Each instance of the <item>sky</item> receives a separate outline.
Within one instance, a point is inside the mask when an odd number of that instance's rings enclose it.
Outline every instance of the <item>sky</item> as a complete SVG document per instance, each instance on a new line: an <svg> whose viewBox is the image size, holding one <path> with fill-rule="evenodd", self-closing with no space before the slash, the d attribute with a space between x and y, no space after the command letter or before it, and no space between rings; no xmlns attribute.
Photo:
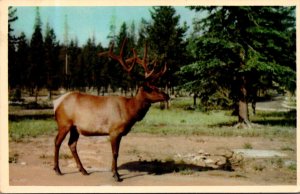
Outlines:
<svg viewBox="0 0 300 194"><path fill-rule="evenodd" d="M67 21L68 27L68 39L77 39L80 46L86 43L88 39L94 36L96 40L96 44L100 42L103 46L107 46L108 42L107 37L109 33L109 29L113 16L115 17L116 31L118 33L120 27L123 22L130 24L134 21L137 32L141 19L145 18L148 22L151 18L150 14L151 6L114 6L80 7L51 6L53 7L40 7L39 9L42 23L43 35L45 32L45 27L47 22L53 28L58 40L62 43L64 39L65 29L65 21ZM36 7L16 6L18 19L12 25L15 34L19 36L23 31L28 39L31 38L33 32L36 14ZM175 6L176 15L180 15L180 22L181 26L185 22L192 27L192 22L197 13L188 9L189 8Z"/></svg>

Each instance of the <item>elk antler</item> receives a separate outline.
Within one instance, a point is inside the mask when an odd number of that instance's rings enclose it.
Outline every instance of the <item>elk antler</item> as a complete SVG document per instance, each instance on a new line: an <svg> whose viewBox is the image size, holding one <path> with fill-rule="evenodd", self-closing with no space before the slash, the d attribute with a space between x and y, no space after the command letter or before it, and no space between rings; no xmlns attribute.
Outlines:
<svg viewBox="0 0 300 194"><path fill-rule="evenodd" d="M160 77L166 72L167 68L167 63L165 63L164 67L158 72L154 73L157 65L157 60L155 60L151 63L150 64L153 64L151 70L149 69L149 63L147 60L147 44L145 44L144 50L144 54L143 59L138 58L137 55L136 51L132 48L133 55L134 56L125 60L124 61L123 55L124 49L127 39L128 38L125 38L122 45L120 50L120 54L118 56L113 53L113 50L114 44L113 42L108 51L100 53L97 55L100 56L107 55L113 59L117 60L128 73L130 73L134 67L135 63L137 63L143 67L145 72L144 74L145 78L145 80L152 81L153 81Z"/></svg>
<svg viewBox="0 0 300 194"><path fill-rule="evenodd" d="M107 55L113 59L117 60L128 73L130 73L132 70L135 64L137 56L134 50L133 51L134 56L125 60L124 61L123 54L125 45L127 41L127 38L125 38L122 45L120 52L120 54L118 56L113 53L113 51L114 43L112 43L109 49L109 51L103 52L98 54L98 56L100 56Z"/></svg>
<svg viewBox="0 0 300 194"><path fill-rule="evenodd" d="M147 62L147 44L145 44L144 50L144 54L143 59L138 58L136 53L134 49L133 50L134 56L136 56L136 63L137 63L143 67L145 71L145 79L151 79L151 81L153 81L158 78L160 77L166 72L167 68L167 63L165 63L164 67L158 72L155 74L154 74L156 66L157 66L157 62L156 58L151 64L153 64L152 69L151 71L148 66L149 66L149 62Z"/></svg>

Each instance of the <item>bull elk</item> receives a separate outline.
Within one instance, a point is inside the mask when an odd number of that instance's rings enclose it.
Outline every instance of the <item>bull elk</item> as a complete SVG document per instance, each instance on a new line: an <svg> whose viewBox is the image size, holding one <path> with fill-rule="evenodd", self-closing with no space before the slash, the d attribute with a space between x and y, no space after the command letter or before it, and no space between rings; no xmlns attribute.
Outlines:
<svg viewBox="0 0 300 194"><path fill-rule="evenodd" d="M116 181L121 181L117 168L117 162L119 149L121 138L127 134L135 123L143 119L150 107L152 103L169 100L169 96L153 85L153 81L161 76L166 72L167 68L166 63L164 66L158 73L155 69L157 63L154 62L151 69L147 59L147 47L145 44L143 60L136 56L137 55L134 49L132 49L133 55L134 56L125 60L123 56L123 52L126 39L125 39L120 50L120 54L116 56L113 52L113 43L108 52L99 53L100 56L107 55L111 58L118 61L127 72L131 72L135 64L141 65L145 71L144 76L145 76L144 83L139 87L135 96L131 98L120 96L96 96L75 92L70 92L63 95L54 101L54 108L55 118L58 128L58 133L55 139L54 171L59 175L62 175L59 166L59 152L61 144L70 131L70 136L68 144L74 158L80 171L83 175L88 175L81 162L77 153L76 145L80 134L87 136L103 136L108 135L110 139L112 151L112 169L113 176Z"/></svg>

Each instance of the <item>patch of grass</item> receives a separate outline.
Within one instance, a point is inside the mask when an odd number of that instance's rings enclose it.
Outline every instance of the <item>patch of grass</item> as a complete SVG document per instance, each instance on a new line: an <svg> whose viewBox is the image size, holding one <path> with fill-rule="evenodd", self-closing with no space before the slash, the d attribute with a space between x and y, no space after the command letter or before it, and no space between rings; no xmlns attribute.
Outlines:
<svg viewBox="0 0 300 194"><path fill-rule="evenodd" d="M262 171L267 167L261 164L255 164L253 167L254 170L257 171Z"/></svg>
<svg viewBox="0 0 300 194"><path fill-rule="evenodd" d="M251 119L253 122L264 125L279 126L292 127L296 127L296 111L293 110L288 112L283 112L257 111L256 115L253 115Z"/></svg>
<svg viewBox="0 0 300 194"><path fill-rule="evenodd" d="M135 149L130 150L129 149L127 153L130 154L137 155L141 153L140 151L134 148Z"/></svg>
<svg viewBox="0 0 300 194"><path fill-rule="evenodd" d="M50 158L51 160L53 156L52 155L48 155L44 153L40 155L39 158L42 159L47 159L49 161L48 159Z"/></svg>
<svg viewBox="0 0 300 194"><path fill-rule="evenodd" d="M142 132L156 134L156 133L167 134L201 134L206 133L206 131L214 130L215 127L211 127L208 125L228 122L233 122L234 118L230 116L226 115L226 111L216 111L208 113L199 112L195 111L187 111L179 109L160 110L154 107L155 108L151 108L143 120L134 126L134 132Z"/></svg>
<svg viewBox="0 0 300 194"><path fill-rule="evenodd" d="M176 162L172 156L167 156L163 161L166 163L176 163ZM182 162L182 161L181 160L181 162Z"/></svg>
<svg viewBox="0 0 300 194"><path fill-rule="evenodd" d="M249 178L247 176L240 174L235 174L230 176L232 178Z"/></svg>
<svg viewBox="0 0 300 194"><path fill-rule="evenodd" d="M231 116L228 111L212 111L207 113L195 111L187 111L180 109L176 108L172 108L168 110L161 110L153 106L149 111L145 117L142 121L137 123L133 128L133 132L139 133L140 132L154 134L158 134L165 135L169 134L178 135L198 135L221 136L232 136L255 137L266 137L270 138L277 137L284 137L291 138L295 137L296 129L293 127L288 126L256 125L254 127L250 128L241 129L235 128L233 126L237 119L235 116Z"/></svg>
<svg viewBox="0 0 300 194"><path fill-rule="evenodd" d="M181 175L191 175L195 173L195 171L191 169L187 169L189 168L185 169L179 171Z"/></svg>
<svg viewBox="0 0 300 194"><path fill-rule="evenodd" d="M271 164L275 165L276 168L282 168L284 165L284 160L282 158L278 157L275 158L271 160Z"/></svg>
<svg viewBox="0 0 300 194"><path fill-rule="evenodd" d="M166 110L162 110L155 108L151 108L144 119L143 119L142 123L147 124L152 123L150 124L161 125L186 125L193 126L197 125L204 126L212 126L216 125L220 123L226 123L229 125L235 122L236 121L236 117L228 115L226 111L214 111L208 112L188 111L184 110L175 108L173 108Z"/></svg>
<svg viewBox="0 0 300 194"><path fill-rule="evenodd" d="M71 154L63 153L59 155L59 158L62 159L72 159L73 157Z"/></svg>
<svg viewBox="0 0 300 194"><path fill-rule="evenodd" d="M17 163L18 161L19 155L20 154L16 153L10 156L9 157L9 163Z"/></svg>
<svg viewBox="0 0 300 194"><path fill-rule="evenodd" d="M280 150L285 151L296 151L294 149L288 146L284 146L280 148L282 149Z"/></svg>
<svg viewBox="0 0 300 194"><path fill-rule="evenodd" d="M21 141L23 138L28 137L36 137L40 135L50 134L56 131L56 124L54 120L53 119L41 120L29 120L25 119L27 120L15 121L10 121L9 124L9 134L10 140L17 141Z"/></svg>
<svg viewBox="0 0 300 194"><path fill-rule="evenodd" d="M243 148L246 149L253 149L253 147L251 143L244 143Z"/></svg>
<svg viewBox="0 0 300 194"><path fill-rule="evenodd" d="M292 171L296 171L297 170L297 166L296 163L292 163L294 164L290 164L288 167L288 169Z"/></svg>

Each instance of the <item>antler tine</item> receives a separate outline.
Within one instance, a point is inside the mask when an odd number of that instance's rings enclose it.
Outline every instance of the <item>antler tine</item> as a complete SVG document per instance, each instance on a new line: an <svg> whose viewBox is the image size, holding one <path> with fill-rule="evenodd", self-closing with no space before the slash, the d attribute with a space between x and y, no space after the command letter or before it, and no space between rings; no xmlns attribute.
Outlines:
<svg viewBox="0 0 300 194"><path fill-rule="evenodd" d="M124 64L127 64L128 68L127 67L129 73L133 68L136 62L137 55L135 50L132 48L133 55L134 56L130 58L125 60L126 63ZM130 64L131 63L130 67L128 64Z"/></svg>
<svg viewBox="0 0 300 194"><path fill-rule="evenodd" d="M145 46L144 46L144 56L143 56L143 61L145 63L145 66L147 61L147 49L149 49L147 48L148 47L147 42L145 43ZM147 66L146 67L147 67Z"/></svg>
<svg viewBox="0 0 300 194"><path fill-rule="evenodd" d="M152 72L152 74L147 77L150 78L150 81L154 81L158 78L164 75L167 70L167 62L165 62L164 66L158 73L154 74ZM155 61L155 63L154 68L156 65L157 61Z"/></svg>
<svg viewBox="0 0 300 194"><path fill-rule="evenodd" d="M144 68L145 72L145 79L148 80L154 81L156 79L160 77L166 72L167 68L167 64L166 62L162 70L161 71L155 74L155 69L157 65L157 59L156 59L150 64L153 64L151 71L148 66L149 66L149 63L147 61L147 44L146 42L144 49L144 55L142 61L140 58L136 57L136 62L142 66Z"/></svg>
<svg viewBox="0 0 300 194"><path fill-rule="evenodd" d="M125 45L127 41L127 36L123 41L120 52L120 57L123 57L123 53Z"/></svg>
<svg viewBox="0 0 300 194"><path fill-rule="evenodd" d="M148 67L147 58L147 54L148 52L147 47L147 43L145 43L144 50L144 55L142 61L140 58L136 57L136 62L142 66L144 68L145 72L145 79L146 79L151 76L152 73L153 75L154 69L153 69L150 71Z"/></svg>
<svg viewBox="0 0 300 194"><path fill-rule="evenodd" d="M99 55L100 57L106 55L110 56L114 54L113 53L112 51L114 46L114 42L112 42L110 48L109 46L109 50L107 51L98 53L98 57Z"/></svg>
<svg viewBox="0 0 300 194"><path fill-rule="evenodd" d="M113 53L114 43L113 41L108 51L97 54L100 56L107 55L113 59L117 60L128 73L130 73L132 70L135 64L136 58L136 53L134 53L134 57L124 60L123 56L124 52L124 48L127 41L127 38L125 38L122 44L119 55L116 55ZM130 65L128 64L133 63Z"/></svg>
<svg viewBox="0 0 300 194"><path fill-rule="evenodd" d="M149 70L147 66L148 71L146 72L145 70L145 79L147 79L151 77L151 75L152 77L155 70L156 65L157 67L157 60L155 60L151 63L153 63L153 66L151 71L149 73Z"/></svg>

